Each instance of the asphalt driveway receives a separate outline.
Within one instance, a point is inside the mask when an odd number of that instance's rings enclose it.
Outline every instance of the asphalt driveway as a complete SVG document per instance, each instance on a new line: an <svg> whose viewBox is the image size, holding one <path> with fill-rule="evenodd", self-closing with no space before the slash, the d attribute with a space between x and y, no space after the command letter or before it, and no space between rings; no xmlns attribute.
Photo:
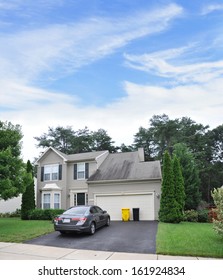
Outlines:
<svg viewBox="0 0 223 280"><path fill-rule="evenodd" d="M137 253L143 253L156 254L156 237L158 222L156 221L134 221L126 222L112 221L110 226L101 228L96 231L95 235L90 236L86 234L70 234L62 235L58 232L54 232L25 242L25 243L32 244L51 246L66 248L89 250L106 251L118 252Z"/></svg>

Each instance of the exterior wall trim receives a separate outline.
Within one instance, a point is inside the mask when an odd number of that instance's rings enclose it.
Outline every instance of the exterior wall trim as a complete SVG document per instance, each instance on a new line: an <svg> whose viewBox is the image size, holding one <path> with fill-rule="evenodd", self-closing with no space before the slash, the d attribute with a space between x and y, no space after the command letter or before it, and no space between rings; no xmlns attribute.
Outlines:
<svg viewBox="0 0 223 280"><path fill-rule="evenodd" d="M98 196L128 196L143 195L154 195L155 191L145 192L141 192L141 191L139 192L123 192L107 193L95 193L94 195L94 199Z"/></svg>

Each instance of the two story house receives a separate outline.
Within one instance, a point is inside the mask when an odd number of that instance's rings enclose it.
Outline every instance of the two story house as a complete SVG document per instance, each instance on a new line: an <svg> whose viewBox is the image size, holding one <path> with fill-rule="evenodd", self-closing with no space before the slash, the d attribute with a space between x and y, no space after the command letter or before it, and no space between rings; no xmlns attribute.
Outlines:
<svg viewBox="0 0 223 280"><path fill-rule="evenodd" d="M66 209L74 205L95 204L108 211L112 220L122 220L121 208L140 208L140 220L157 220L160 202L161 186L161 170L159 161L144 162L144 152L142 148L135 152L117 153L110 154L108 151L101 151L67 155L50 146L41 156L37 161L37 207L45 209L50 208L54 209L59 208Z"/></svg>

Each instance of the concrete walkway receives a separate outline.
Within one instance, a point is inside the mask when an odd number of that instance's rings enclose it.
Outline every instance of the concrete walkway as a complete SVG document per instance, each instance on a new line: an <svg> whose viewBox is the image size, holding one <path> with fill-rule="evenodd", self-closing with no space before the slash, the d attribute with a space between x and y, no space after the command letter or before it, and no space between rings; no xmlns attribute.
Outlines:
<svg viewBox="0 0 223 280"><path fill-rule="evenodd" d="M194 257L172 256L152 254L143 254L123 253L103 251L84 250L64 248L55 247L47 246L26 244L16 243L12 243L0 242L0 260L60 260L58 259L67 260L197 260L212 259L210 258Z"/></svg>

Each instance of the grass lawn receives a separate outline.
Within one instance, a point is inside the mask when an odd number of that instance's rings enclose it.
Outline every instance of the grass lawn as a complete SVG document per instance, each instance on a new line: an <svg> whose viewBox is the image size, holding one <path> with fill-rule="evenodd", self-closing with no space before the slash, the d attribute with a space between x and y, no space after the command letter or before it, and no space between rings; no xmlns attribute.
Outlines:
<svg viewBox="0 0 223 280"><path fill-rule="evenodd" d="M27 220L22 220L19 218L0 218L0 242L15 242L19 243L39 236L54 231L52 222L51 221Z"/></svg>
<svg viewBox="0 0 223 280"><path fill-rule="evenodd" d="M214 231L211 223L201 223L183 222L179 224L175 224L163 223L160 222L158 228L157 239L156 243L157 247L157 254L173 255L196 256L223 258L223 239Z"/></svg>

